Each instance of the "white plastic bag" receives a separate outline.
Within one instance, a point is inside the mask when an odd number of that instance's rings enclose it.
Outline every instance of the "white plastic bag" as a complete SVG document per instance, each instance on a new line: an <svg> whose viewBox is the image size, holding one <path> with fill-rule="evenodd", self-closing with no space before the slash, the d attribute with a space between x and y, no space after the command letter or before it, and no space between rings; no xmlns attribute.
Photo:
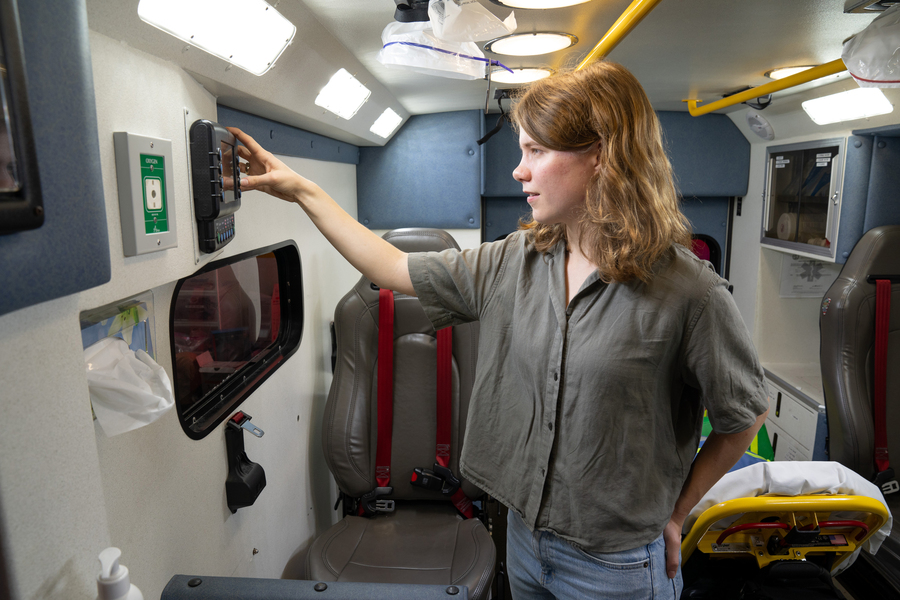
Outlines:
<svg viewBox="0 0 900 600"><path fill-rule="evenodd" d="M429 17L435 37L446 41L469 42L492 39L513 33L518 28L513 11L503 22L475 0L430 0L428 10Z"/></svg>
<svg viewBox="0 0 900 600"><path fill-rule="evenodd" d="M413 22L409 23L391 22L385 28L382 35L383 47L377 56L377 60L387 66L403 67L425 74L457 79L479 79L484 77L487 62L482 51L472 42L450 42L438 39L434 35L429 22Z"/></svg>
<svg viewBox="0 0 900 600"><path fill-rule="evenodd" d="M843 62L860 87L874 87L889 88L900 87L900 5L894 5L877 17L861 32L844 44L842 55Z"/></svg>
<svg viewBox="0 0 900 600"><path fill-rule="evenodd" d="M173 407L174 401L171 382L164 369L142 350L132 351L122 339L110 336L83 350L91 400L95 415L105 434L111 437L139 428L156 420Z"/></svg>

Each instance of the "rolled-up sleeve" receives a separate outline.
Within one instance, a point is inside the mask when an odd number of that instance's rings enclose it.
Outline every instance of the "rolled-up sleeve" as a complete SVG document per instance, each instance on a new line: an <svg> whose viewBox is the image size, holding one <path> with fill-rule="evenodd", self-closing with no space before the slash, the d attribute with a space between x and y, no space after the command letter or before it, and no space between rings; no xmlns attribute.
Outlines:
<svg viewBox="0 0 900 600"><path fill-rule="evenodd" d="M409 272L414 289L428 317L437 329L480 319L493 291L501 278L509 255L519 243L518 234L513 234L505 240L484 244L474 249L458 250L450 249L439 252L410 253L408 259Z"/></svg>
<svg viewBox="0 0 900 600"><path fill-rule="evenodd" d="M719 433L736 433L748 429L768 408L768 402L764 374L748 331L727 288L723 279L711 285L704 303L700 307L695 323L686 342L683 375L686 382L700 390L702 401L708 412L712 428Z"/></svg>

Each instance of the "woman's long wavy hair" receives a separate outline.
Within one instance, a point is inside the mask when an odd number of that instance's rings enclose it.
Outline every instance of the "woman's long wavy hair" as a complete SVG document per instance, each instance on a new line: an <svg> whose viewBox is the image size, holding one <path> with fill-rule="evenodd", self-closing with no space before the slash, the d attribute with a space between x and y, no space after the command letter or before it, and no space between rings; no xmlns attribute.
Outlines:
<svg viewBox="0 0 900 600"><path fill-rule="evenodd" d="M601 167L588 185L579 235L580 250L597 266L603 281L649 280L654 264L675 242L691 249L690 227L679 207L670 163L664 150L660 124L641 85L631 73L618 64L602 61L582 70L563 73L534 83L521 97L512 109L512 120L517 130L521 128L540 145L555 151L583 151L599 140ZM538 251L547 251L567 236L563 224L542 224L531 219L521 223L520 228L530 230Z"/></svg>

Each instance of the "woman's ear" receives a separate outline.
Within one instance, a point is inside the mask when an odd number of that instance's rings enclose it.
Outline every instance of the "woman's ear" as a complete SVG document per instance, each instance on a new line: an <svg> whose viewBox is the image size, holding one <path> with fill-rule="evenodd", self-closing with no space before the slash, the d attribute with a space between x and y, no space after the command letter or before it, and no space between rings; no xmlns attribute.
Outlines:
<svg viewBox="0 0 900 600"><path fill-rule="evenodd" d="M601 150L602 140L599 140L590 147L589 152L594 162L593 166L595 173L599 173L601 169L602 165L602 154Z"/></svg>

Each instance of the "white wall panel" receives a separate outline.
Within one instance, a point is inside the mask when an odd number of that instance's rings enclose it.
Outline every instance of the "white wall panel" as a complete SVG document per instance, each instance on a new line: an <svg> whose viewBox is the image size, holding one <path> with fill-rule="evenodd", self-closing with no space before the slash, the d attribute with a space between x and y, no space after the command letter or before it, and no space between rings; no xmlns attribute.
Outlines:
<svg viewBox="0 0 900 600"><path fill-rule="evenodd" d="M224 484L228 470L222 426L201 441L190 440L182 431L174 411L144 428L109 439L92 420L80 338L79 313L149 289L154 293L156 358L172 376L168 326L169 305L175 281L197 270L194 256L184 110L199 118L216 119L216 99L180 68L94 32L91 37L104 189L111 245L112 279L107 285L0 317L0 396L10 427L0 441L0 501L17 599L87 600L96 597L97 554L108 545L120 546L134 582L148 598L157 598L173 573L281 577L292 557L332 522L333 484L322 457L319 426L330 381L330 321L335 304L360 276L329 246L298 207L259 193L247 193L236 217L237 236L220 254L221 258L291 239L299 246L303 271L305 311L304 335L299 350L241 406L266 433L262 439L245 436L247 454L266 469L267 486L255 504L232 515L226 506ZM178 248L127 259L122 253L112 132L127 131L173 141L175 189L168 192L178 223ZM284 157L292 167L314 179L354 216L356 212L356 172L354 166Z"/></svg>

